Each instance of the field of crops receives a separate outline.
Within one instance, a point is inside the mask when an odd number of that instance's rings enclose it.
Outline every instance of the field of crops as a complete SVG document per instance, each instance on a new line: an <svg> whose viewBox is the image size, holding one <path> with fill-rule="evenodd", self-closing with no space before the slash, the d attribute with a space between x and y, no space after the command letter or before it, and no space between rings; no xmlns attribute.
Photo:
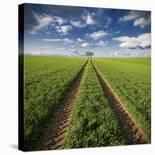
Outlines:
<svg viewBox="0 0 155 155"><path fill-rule="evenodd" d="M83 78L82 85L80 91L80 93L77 98L75 111L73 116L73 120L71 128L70 128L66 142L66 148L73 148L92 147L121 145L125 144L125 139L122 137L120 128L113 112L109 107L107 99L105 98L94 71L93 70L92 65L89 63Z"/></svg>
<svg viewBox="0 0 155 155"><path fill-rule="evenodd" d="M25 60L24 66L25 70L25 74L24 80L25 78L24 89L25 89L24 93L24 133L25 143L26 147L31 148L35 147L36 144L39 136L44 129L48 120L52 118L52 115L56 108L62 104L63 102L64 97L68 89L72 83L74 79L86 61L85 57L80 59L76 58L51 57L35 56L25 56Z"/></svg>
<svg viewBox="0 0 155 155"><path fill-rule="evenodd" d="M151 130L151 59L149 58L121 58L97 59L98 58L94 59L94 62L97 67L101 72L105 78L110 84L117 93L124 103L130 112L141 124L145 130L145 131L148 135L150 138Z"/></svg>
<svg viewBox="0 0 155 155"><path fill-rule="evenodd" d="M56 116L55 113L60 113L63 109L63 114L67 119L72 120L70 124L66 124L66 120L56 124L52 123L50 128L55 125L59 125L55 136L54 142L59 141L58 135L65 140L64 148L96 147L99 146L113 146L130 144L125 137L118 118L114 110L111 106L105 92L101 87L101 85L90 60L87 63L87 58L60 57L46 56L25 56L24 61L24 113L24 134L25 146L27 150L34 149L42 135L46 132L46 128L49 128L49 121ZM150 140L151 134L151 58L91 58L94 65L109 84L121 100L128 111L136 121L144 130ZM64 103L64 99L71 87L75 82L85 63L86 65L80 77L81 80L75 85L78 89L74 95L75 101L74 107L72 106L65 115L65 110L68 107L62 108ZM66 138L60 135L65 132ZM48 139L50 139L51 135L49 135Z"/></svg>

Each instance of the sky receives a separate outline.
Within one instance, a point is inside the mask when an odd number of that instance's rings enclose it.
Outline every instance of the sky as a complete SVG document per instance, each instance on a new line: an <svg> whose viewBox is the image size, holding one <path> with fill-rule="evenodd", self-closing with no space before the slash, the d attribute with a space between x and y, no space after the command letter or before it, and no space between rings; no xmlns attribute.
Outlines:
<svg viewBox="0 0 155 155"><path fill-rule="evenodd" d="M115 9L95 8L87 7L65 6L52 5L30 4L24 4L24 54L39 55L49 55L72 56L85 56L85 53L88 51L94 52L96 57L136 57L151 56L151 11L143 11L127 10Z"/></svg>

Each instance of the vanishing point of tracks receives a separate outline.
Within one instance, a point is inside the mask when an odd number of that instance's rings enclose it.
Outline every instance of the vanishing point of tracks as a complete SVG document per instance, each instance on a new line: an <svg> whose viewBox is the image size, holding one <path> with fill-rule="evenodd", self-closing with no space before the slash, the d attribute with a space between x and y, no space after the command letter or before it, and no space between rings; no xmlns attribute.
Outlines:
<svg viewBox="0 0 155 155"><path fill-rule="evenodd" d="M47 129L49 131L45 131L45 133L41 139L40 146L39 144L39 149L44 150L58 149L62 149L64 145L66 137L67 132L70 127L73 113L74 110L76 97L80 89L80 84L86 67L88 63L88 60L84 65L75 79L68 92L64 100L64 103L56 110L54 119L55 118L54 122L52 122L52 127ZM95 66L91 60L90 66L91 65L92 65L103 91L103 94L107 97L109 105L114 112L116 117L118 120L120 126L123 133L122 134L129 144L143 144L150 143L150 142L142 128L130 114L127 109L108 83L103 77L99 71Z"/></svg>

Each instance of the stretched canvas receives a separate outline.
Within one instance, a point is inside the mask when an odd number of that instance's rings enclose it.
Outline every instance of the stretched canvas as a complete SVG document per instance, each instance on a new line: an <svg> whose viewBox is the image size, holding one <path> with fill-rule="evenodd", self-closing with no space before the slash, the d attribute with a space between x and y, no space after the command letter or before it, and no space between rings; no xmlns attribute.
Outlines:
<svg viewBox="0 0 155 155"><path fill-rule="evenodd" d="M34 4L27 4L19 4L19 149L25 151L51 150L60 149L83 148L95 147L116 146L147 144L151 144L151 12L143 10L133 10L101 8L69 6Z"/></svg>

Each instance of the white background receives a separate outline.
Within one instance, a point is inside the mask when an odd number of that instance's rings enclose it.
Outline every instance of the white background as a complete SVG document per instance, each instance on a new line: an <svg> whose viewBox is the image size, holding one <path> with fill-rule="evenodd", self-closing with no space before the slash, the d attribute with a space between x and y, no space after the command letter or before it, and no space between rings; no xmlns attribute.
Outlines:
<svg viewBox="0 0 155 155"><path fill-rule="evenodd" d="M28 154L34 154L38 155L42 154L47 155L51 154L58 155L63 154L68 155L75 154L90 154L88 155L100 154L113 155L111 154L120 155L129 155L133 154L150 155L155 154L155 133L154 135L155 127L155 108L154 104L155 100L155 90L154 85L155 83L153 79L155 79L155 64L154 60L155 56L155 47L153 43L155 43L155 9L153 13L153 6L155 6L153 3L154 0L24 0L18 0L20 1L12 0L1 0L0 9L0 71L0 155L6 154L17 155L24 153L17 149L18 141L18 4L25 2L34 3L61 4L65 5L88 6L108 8L116 8L144 10L152 10L152 144L150 145L129 146L117 147L104 147L100 148L78 149L58 151L31 152Z"/></svg>

